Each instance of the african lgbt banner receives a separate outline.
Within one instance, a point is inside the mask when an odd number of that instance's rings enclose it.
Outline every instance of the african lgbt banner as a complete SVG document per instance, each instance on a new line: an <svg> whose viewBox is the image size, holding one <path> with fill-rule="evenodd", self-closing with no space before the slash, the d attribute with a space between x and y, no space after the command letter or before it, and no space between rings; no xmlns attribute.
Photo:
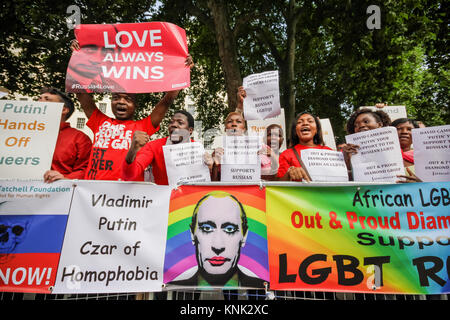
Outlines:
<svg viewBox="0 0 450 320"><path fill-rule="evenodd" d="M449 273L450 218L449 214L450 198L450 182L443 183L426 183L316 187L312 186L284 187L272 186L266 187L266 200L270 279L270 288L276 290L339 291L387 293L437 294L450 292Z"/></svg>
<svg viewBox="0 0 450 320"><path fill-rule="evenodd" d="M263 287L269 278L267 255L267 236L265 210L265 191L257 186L182 186L177 189L173 190L170 204L164 272L164 282L169 286L191 286L199 288L218 287Z"/></svg>
<svg viewBox="0 0 450 320"><path fill-rule="evenodd" d="M49 185L38 181L32 182L21 182L5 180L0 182L0 291L19 292L50 293L54 285L69 212L70 202L73 192L72 182L68 181L59 181Z"/></svg>

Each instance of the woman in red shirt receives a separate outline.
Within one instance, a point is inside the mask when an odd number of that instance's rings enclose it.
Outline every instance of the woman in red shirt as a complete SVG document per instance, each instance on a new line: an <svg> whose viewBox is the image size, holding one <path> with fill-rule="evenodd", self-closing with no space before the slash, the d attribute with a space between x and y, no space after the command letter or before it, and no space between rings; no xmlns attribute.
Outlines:
<svg viewBox="0 0 450 320"><path fill-rule="evenodd" d="M277 176L281 180L285 181L289 180L294 181L311 181L303 168L302 168L299 160L301 155L301 150L313 148L314 149L322 149L331 150L331 148L325 146L323 142L321 126L318 118L310 113L306 112L298 114L291 128L291 143L292 147L284 151L279 158L279 167Z"/></svg>

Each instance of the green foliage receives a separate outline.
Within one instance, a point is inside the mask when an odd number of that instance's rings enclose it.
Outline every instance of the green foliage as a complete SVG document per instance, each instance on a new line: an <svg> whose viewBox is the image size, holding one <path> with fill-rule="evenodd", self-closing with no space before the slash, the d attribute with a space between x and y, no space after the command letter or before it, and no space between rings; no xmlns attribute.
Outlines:
<svg viewBox="0 0 450 320"><path fill-rule="evenodd" d="M236 60L242 77L254 73L272 70L280 70L280 84L283 106L297 112L309 109L320 117L330 119L337 137L341 138L345 135L344 126L349 114L359 106L385 102L392 105L406 105L410 116L422 120L429 126L450 123L448 86L449 72L447 2L435 0L362 1L329 0L325 1L237 1L220 1L226 8L228 27L233 33L237 54ZM190 53L196 65L191 72L191 87L181 93L162 125L162 129L174 110L184 108L184 99L187 94L193 99L198 120L202 122L203 129L218 128L228 111L227 90L230 84L225 76L224 56L233 52L220 52L217 40L217 31L211 15L211 0L113 1L94 1L84 0L51 2L46 0L2 2L0 13L1 22L0 65L1 84L17 94L36 95L40 87L48 85L64 88L65 71L70 57L69 41L73 38L73 33L66 25L66 7L74 4L80 6L83 23L103 23L152 21L166 21L174 23L186 29ZM148 114L163 94L144 94L139 97L138 118ZM370 15L366 11L367 7L374 4L381 8L381 29L369 30L365 24ZM290 62L293 62L293 77L288 74ZM295 50L289 51L288 43L294 43ZM286 90L293 83L296 91ZM294 37L290 37L290 31L294 31ZM290 96L294 97L292 106Z"/></svg>

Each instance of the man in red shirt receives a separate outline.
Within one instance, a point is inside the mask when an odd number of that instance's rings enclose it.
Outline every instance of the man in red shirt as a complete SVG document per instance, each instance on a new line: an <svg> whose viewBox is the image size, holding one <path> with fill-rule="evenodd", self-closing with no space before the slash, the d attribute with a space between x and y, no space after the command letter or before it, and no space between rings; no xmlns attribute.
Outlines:
<svg viewBox="0 0 450 320"><path fill-rule="evenodd" d="M87 126L94 132L94 140L87 170L86 169L85 179L98 180L120 180L121 174L122 164L129 149L134 132L141 131L145 133L147 139L156 132L169 107L173 102L181 90L168 91L154 108L149 116L143 119L137 121L133 120L136 107L136 94L132 93L112 93L111 108L115 118L111 118L102 113L97 107L91 94L84 92L77 93L77 97L88 119ZM187 56L186 61L186 67L193 67L194 64L190 55ZM79 45L72 43L71 49L75 50L79 50Z"/></svg>
<svg viewBox="0 0 450 320"><path fill-rule="evenodd" d="M92 145L90 138L81 131L71 127L67 121L74 111L74 105L71 99L66 95L60 91L54 88L42 88L40 96L38 101L45 102L64 102L61 117L60 128L51 165L51 170L44 172L44 181L49 183L62 179L83 179L84 177Z"/></svg>
<svg viewBox="0 0 450 320"><path fill-rule="evenodd" d="M191 114L183 110L175 112L170 121L168 130L170 136L149 142L148 138L144 132L138 131L134 133L130 149L129 149L122 167L122 179L128 181L144 181L144 171L150 164L152 167L152 171L156 185L168 185L168 180L163 150L164 145L189 142L194 128L194 119Z"/></svg>

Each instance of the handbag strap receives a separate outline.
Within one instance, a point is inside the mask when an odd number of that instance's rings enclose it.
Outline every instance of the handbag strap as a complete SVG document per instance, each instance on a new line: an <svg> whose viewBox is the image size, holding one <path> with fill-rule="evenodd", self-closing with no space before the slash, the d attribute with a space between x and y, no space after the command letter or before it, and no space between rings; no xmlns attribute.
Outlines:
<svg viewBox="0 0 450 320"><path fill-rule="evenodd" d="M300 165L301 165L301 163L300 156L295 148L295 147L290 148L292 149Z"/></svg>

